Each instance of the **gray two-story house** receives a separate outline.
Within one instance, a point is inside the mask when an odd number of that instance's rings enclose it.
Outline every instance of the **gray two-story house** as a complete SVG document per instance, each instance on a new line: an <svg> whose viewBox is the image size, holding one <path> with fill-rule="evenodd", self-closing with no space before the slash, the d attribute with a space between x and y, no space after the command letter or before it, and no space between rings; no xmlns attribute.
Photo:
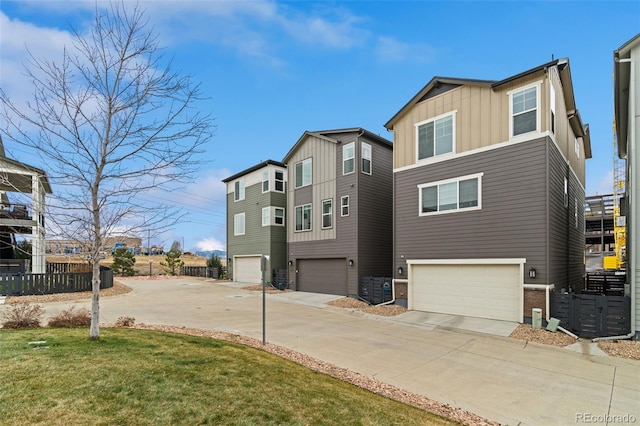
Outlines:
<svg viewBox="0 0 640 426"><path fill-rule="evenodd" d="M390 277L392 266L392 163L393 151L391 142L362 128L344 129L312 132L308 131L303 134L283 159L288 171L287 209L288 273L290 287L303 291L342 295L357 295L361 276Z"/></svg>
<svg viewBox="0 0 640 426"><path fill-rule="evenodd" d="M286 234L287 172L285 164L277 161L268 160L233 175L223 180L227 187L227 263L228 277L238 282L261 283L262 279L261 256L268 256L265 271L265 282L272 282L275 271L286 270Z"/></svg>
<svg viewBox="0 0 640 426"><path fill-rule="evenodd" d="M541 308L548 317L550 292L580 288L584 273L584 228L585 160L591 157L589 129L582 122L576 106L568 59L552 61L502 80L481 80L435 77L384 125L394 134L393 172L394 176L394 273L397 299L406 299L409 309L521 322L531 315L532 308Z"/></svg>

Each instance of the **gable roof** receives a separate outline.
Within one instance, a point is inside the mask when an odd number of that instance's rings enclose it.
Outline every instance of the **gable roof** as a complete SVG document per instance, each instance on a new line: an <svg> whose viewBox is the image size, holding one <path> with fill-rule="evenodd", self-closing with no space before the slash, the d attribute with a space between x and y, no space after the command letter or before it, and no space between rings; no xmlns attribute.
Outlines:
<svg viewBox="0 0 640 426"><path fill-rule="evenodd" d="M370 139L389 149L393 149L393 143L387 139L360 127L356 127L352 128L336 129L331 130L313 131L305 131L288 152L282 161L286 163L300 146L309 136L313 136L334 144L340 143L340 140L335 138L334 135L348 133L359 133L359 136L365 135Z"/></svg>
<svg viewBox="0 0 640 426"><path fill-rule="evenodd" d="M631 71L631 65L627 62L622 61L630 58L631 54L631 50L640 44L640 33L639 33L613 52L614 60L614 115L616 127L616 133L618 148L618 154L621 158L626 156L627 152L628 125L629 107L629 94Z"/></svg>
<svg viewBox="0 0 640 426"><path fill-rule="evenodd" d="M52 193L52 189L45 171L10 158L6 157L1 135L0 136L0 165L8 165L13 167L16 169L25 171L32 175L36 175L41 182L42 186L46 193L50 194ZM32 186L31 178L26 178L23 176L11 174L13 175L9 180L9 184L7 185L5 190L10 191L17 189L21 192L27 192L31 191L31 184ZM0 190L2 190L3 185L0 185Z"/></svg>
<svg viewBox="0 0 640 426"><path fill-rule="evenodd" d="M221 181L224 183L227 183L238 178L270 165L278 166L279 167L286 168L286 165L280 162L273 160L267 160L242 171L235 174Z"/></svg>
<svg viewBox="0 0 640 426"><path fill-rule="evenodd" d="M564 58L551 61L514 75L501 80L488 80L468 79L445 77L434 77L406 104L383 126L389 130L392 130L397 121L410 109L418 103L430 97L430 94L439 94L438 89L443 86L448 87L465 85L484 86L490 86L493 90L503 85L542 71L546 72L549 67L557 67L562 84L564 97L567 108L567 114L573 131L576 136L583 138L586 159L592 157L590 138L589 126L583 124L576 106L568 58Z"/></svg>

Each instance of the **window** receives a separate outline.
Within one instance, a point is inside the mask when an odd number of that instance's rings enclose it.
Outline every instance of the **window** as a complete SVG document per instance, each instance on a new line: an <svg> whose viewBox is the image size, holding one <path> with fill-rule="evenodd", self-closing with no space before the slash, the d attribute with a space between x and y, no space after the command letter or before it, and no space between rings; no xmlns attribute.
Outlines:
<svg viewBox="0 0 640 426"><path fill-rule="evenodd" d="M482 174L461 177L456 179L419 185L419 201L420 199L419 215L425 215L465 210L475 210L481 208L481 180Z"/></svg>
<svg viewBox="0 0 640 426"><path fill-rule="evenodd" d="M312 160L313 159L309 158L295 164L295 188L306 186L312 184Z"/></svg>
<svg viewBox="0 0 640 426"><path fill-rule="evenodd" d="M270 224L270 207L266 207L262 208L262 226L269 226Z"/></svg>
<svg viewBox="0 0 640 426"><path fill-rule="evenodd" d="M234 195L234 201L238 201L246 199L245 198L245 183L244 179L241 179L235 182Z"/></svg>
<svg viewBox="0 0 640 426"><path fill-rule="evenodd" d="M285 212L283 208L278 208L277 206L274 210L274 224L277 225L284 226L285 222L284 218Z"/></svg>
<svg viewBox="0 0 640 426"><path fill-rule="evenodd" d="M563 204L565 208L568 208L569 201L568 186L568 180L565 176L564 181L564 195Z"/></svg>
<svg viewBox="0 0 640 426"><path fill-rule="evenodd" d="M265 170L263 171L262 184L262 192L268 192L269 190L269 170Z"/></svg>
<svg viewBox="0 0 640 426"><path fill-rule="evenodd" d="M578 228L579 221L578 220L578 203L577 198L574 198L574 209L575 223L575 227Z"/></svg>
<svg viewBox="0 0 640 426"><path fill-rule="evenodd" d="M516 136L525 133L535 131L537 130L537 112L538 108L537 103L537 85L511 94L512 98L511 102L512 114L512 136Z"/></svg>
<svg viewBox="0 0 640 426"><path fill-rule="evenodd" d="M234 215L234 235L238 236L239 235L244 235L245 233L245 213L241 213Z"/></svg>
<svg viewBox="0 0 640 426"><path fill-rule="evenodd" d="M311 204L305 204L307 205L295 206L295 231L307 231L311 230Z"/></svg>
<svg viewBox="0 0 640 426"><path fill-rule="evenodd" d="M552 81L550 81L550 112L551 110L550 117L550 129L553 134L555 134L555 119L556 113L555 109L556 101L555 89L553 85Z"/></svg>
<svg viewBox="0 0 640 426"><path fill-rule="evenodd" d="M574 152L577 158L579 159L580 157L580 144L578 139L576 137L574 140Z"/></svg>
<svg viewBox="0 0 640 426"><path fill-rule="evenodd" d="M349 216L349 196L342 196L341 199L341 216Z"/></svg>
<svg viewBox="0 0 640 426"><path fill-rule="evenodd" d="M416 124L416 133L418 160L454 152L454 115L450 114L445 116L428 121Z"/></svg>
<svg viewBox="0 0 640 426"><path fill-rule="evenodd" d="M332 200L330 199L328 200L323 200L322 203L322 228L324 229L331 228L332 226Z"/></svg>
<svg viewBox="0 0 640 426"><path fill-rule="evenodd" d="M368 174L372 174L372 150L371 145L366 143L362 142L361 146L362 166L362 173Z"/></svg>
<svg viewBox="0 0 640 426"><path fill-rule="evenodd" d="M343 146L343 174L349 174L354 172L355 160L355 142L350 143Z"/></svg>
<svg viewBox="0 0 640 426"><path fill-rule="evenodd" d="M275 191L280 192L284 192L284 172L280 170L276 170L275 173Z"/></svg>

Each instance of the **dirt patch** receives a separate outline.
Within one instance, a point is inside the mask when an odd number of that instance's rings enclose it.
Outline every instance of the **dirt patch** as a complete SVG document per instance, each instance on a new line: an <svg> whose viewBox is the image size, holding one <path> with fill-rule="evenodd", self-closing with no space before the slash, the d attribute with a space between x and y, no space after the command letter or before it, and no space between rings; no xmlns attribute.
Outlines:
<svg viewBox="0 0 640 426"><path fill-rule="evenodd" d="M370 391L458 422L464 425L487 426L499 425L499 423L485 419L472 413L450 405L438 402L379 381L375 379L317 359L289 349L269 343L265 345L259 340L248 337L216 331L211 331L185 327L163 326L140 324L135 324L130 328L153 330L213 338L253 347L269 352L299 364L314 371L320 372ZM114 324L103 324L102 327L114 327Z"/></svg>
<svg viewBox="0 0 640 426"><path fill-rule="evenodd" d="M378 306L370 305L366 302L350 297L343 298L328 302L328 305L359 311L370 314L384 316L396 316L401 314L407 312L407 308L394 304Z"/></svg>
<svg viewBox="0 0 640 426"><path fill-rule="evenodd" d="M513 338L537 343L562 347L575 343L576 339L562 332L550 332L543 328L534 330L531 325L525 324L521 324L513 331L509 337ZM597 342L598 347L610 356L636 360L640 360L640 341L622 340L604 340Z"/></svg>
<svg viewBox="0 0 640 426"><path fill-rule="evenodd" d="M598 347L609 355L611 356L635 360L640 360L640 341L620 340L605 340L597 342Z"/></svg>
<svg viewBox="0 0 640 426"><path fill-rule="evenodd" d="M86 299L91 299L92 295L92 291L84 291L86 292L62 293L43 295L13 296L6 297L5 304L32 303L40 303L57 302L74 301ZM127 293L133 290L129 287L116 280L115 279L113 287L100 290L100 297L108 297Z"/></svg>

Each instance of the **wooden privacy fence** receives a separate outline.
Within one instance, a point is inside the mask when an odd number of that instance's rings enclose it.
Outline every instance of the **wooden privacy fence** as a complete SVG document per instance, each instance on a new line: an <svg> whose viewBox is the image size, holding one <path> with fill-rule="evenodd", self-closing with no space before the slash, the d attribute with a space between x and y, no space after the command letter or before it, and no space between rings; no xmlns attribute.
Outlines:
<svg viewBox="0 0 640 426"><path fill-rule="evenodd" d="M203 266L182 266L181 268L180 275L189 276L210 278L213 279L219 279L219 272L218 268L214 268Z"/></svg>
<svg viewBox="0 0 640 426"><path fill-rule="evenodd" d="M554 295L552 316L560 320L563 327L577 334L581 337L602 337L626 335L630 332L631 319L631 305L629 296L613 296L597 294L585 294L561 293Z"/></svg>
<svg viewBox="0 0 640 426"><path fill-rule="evenodd" d="M0 295L11 296L36 295L79 292L92 290L92 272L86 272L78 273L72 272L64 273L26 274L0 274ZM103 289L113 287L113 271L109 268L101 266L100 276L101 280L100 288Z"/></svg>

